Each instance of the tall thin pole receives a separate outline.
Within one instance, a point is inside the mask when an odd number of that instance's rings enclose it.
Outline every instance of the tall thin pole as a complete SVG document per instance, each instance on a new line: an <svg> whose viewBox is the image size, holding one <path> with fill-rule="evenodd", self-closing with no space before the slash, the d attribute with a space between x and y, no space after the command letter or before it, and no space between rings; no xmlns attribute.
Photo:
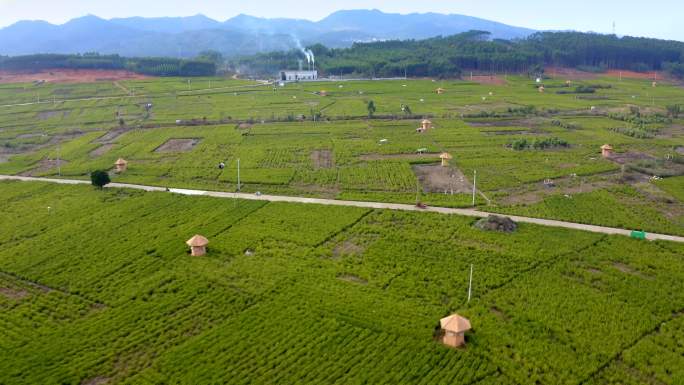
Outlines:
<svg viewBox="0 0 684 385"><path fill-rule="evenodd" d="M238 192L239 192L241 188L240 177L240 159L237 159L237 186Z"/></svg>
<svg viewBox="0 0 684 385"><path fill-rule="evenodd" d="M476 200L476 179L477 173L476 175L476 170L474 170L473 186L472 195L472 205L475 206Z"/></svg>
<svg viewBox="0 0 684 385"><path fill-rule="evenodd" d="M58 166L58 174L61 178L61 142L58 146L58 158L57 162Z"/></svg>
<svg viewBox="0 0 684 385"><path fill-rule="evenodd" d="M469 303L471 299L472 290L472 286L473 268L473 264L471 264L469 281L468 296L468 303Z"/></svg>

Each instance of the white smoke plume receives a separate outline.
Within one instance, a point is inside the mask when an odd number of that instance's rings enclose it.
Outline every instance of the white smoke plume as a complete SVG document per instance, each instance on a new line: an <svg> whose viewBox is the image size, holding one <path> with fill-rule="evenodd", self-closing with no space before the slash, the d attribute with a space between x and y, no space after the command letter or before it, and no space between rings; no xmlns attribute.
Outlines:
<svg viewBox="0 0 684 385"><path fill-rule="evenodd" d="M308 65L315 67L315 57L312 51L303 47L300 40L295 36L291 34L291 37L296 46L298 50L302 52L305 57L306 60Z"/></svg>

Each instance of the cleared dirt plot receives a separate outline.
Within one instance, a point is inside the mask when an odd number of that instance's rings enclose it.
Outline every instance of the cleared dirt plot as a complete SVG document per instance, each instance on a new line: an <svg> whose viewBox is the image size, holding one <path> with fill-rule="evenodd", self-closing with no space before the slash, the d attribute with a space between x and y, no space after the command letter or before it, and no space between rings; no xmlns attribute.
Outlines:
<svg viewBox="0 0 684 385"><path fill-rule="evenodd" d="M109 383L110 378L106 377L98 376L86 381L81 384L86 385L104 385Z"/></svg>
<svg viewBox="0 0 684 385"><path fill-rule="evenodd" d="M665 79L665 73L660 72L656 73L651 71L644 72L640 72L625 70L608 70L604 72L589 72L571 68L559 67L547 67L545 70L545 74L554 78L564 78L570 80L589 80L601 77L608 77L628 79L642 79L646 80L653 79Z"/></svg>
<svg viewBox="0 0 684 385"><path fill-rule="evenodd" d="M117 130L113 130L109 131L105 134L94 141L96 143L100 143L107 144L112 142L120 136L124 134L129 130L125 129L115 129Z"/></svg>
<svg viewBox="0 0 684 385"><path fill-rule="evenodd" d="M63 159L57 160L59 159L44 159L39 161L37 165L33 168L19 174L21 176L36 176L50 171L56 169L61 166L65 166L69 162Z"/></svg>
<svg viewBox="0 0 684 385"><path fill-rule="evenodd" d="M444 193L445 191L449 193L468 193L472 191L472 186L461 171L453 167L443 167L440 165L414 165L413 170L421 185L425 193Z"/></svg>
<svg viewBox="0 0 684 385"><path fill-rule="evenodd" d="M364 247L356 243L351 239L347 239L337 245L333 250L333 256L338 257L348 255L357 255L362 253L365 249Z"/></svg>
<svg viewBox="0 0 684 385"><path fill-rule="evenodd" d="M63 111L42 111L37 114L37 118L40 120L47 120L54 117L58 116L63 113L61 112Z"/></svg>
<svg viewBox="0 0 684 385"><path fill-rule="evenodd" d="M16 289L4 287L0 287L0 295L12 300L19 300L24 298L28 296L29 294L26 290L20 289Z"/></svg>
<svg viewBox="0 0 684 385"><path fill-rule="evenodd" d="M200 141L200 139L194 138L192 139L170 139L166 142L153 151L156 152L161 153L168 152L187 152L192 150Z"/></svg>
<svg viewBox="0 0 684 385"><path fill-rule="evenodd" d="M331 150L316 150L311 153L311 160L313 164L314 169L328 169L334 167L333 155Z"/></svg>
<svg viewBox="0 0 684 385"><path fill-rule="evenodd" d="M111 144L105 144L99 147L92 151L91 151L89 155L94 158L99 157L105 154L111 150L113 148L114 144L109 143Z"/></svg>
<svg viewBox="0 0 684 385"><path fill-rule="evenodd" d="M368 285L368 281L358 276L351 274L343 274L336 277L339 279L343 281L360 284L364 285Z"/></svg>
<svg viewBox="0 0 684 385"><path fill-rule="evenodd" d="M496 85L507 85L505 78L497 75L474 75L471 77L465 77L465 78L481 84Z"/></svg>
<svg viewBox="0 0 684 385"><path fill-rule="evenodd" d="M53 83L90 83L98 81L135 80L140 79L148 79L151 77L122 70L80 70L54 69L53 70L37 71L0 71L0 84L33 82L36 81L43 81Z"/></svg>
<svg viewBox="0 0 684 385"><path fill-rule="evenodd" d="M651 160L655 158L650 155L638 152L627 152L625 153L614 154L607 158L617 163L621 164L625 164L638 161Z"/></svg>
<svg viewBox="0 0 684 385"><path fill-rule="evenodd" d="M440 153L415 153L411 154L368 154L360 156L360 159L364 161L387 160L416 160L435 159L439 158Z"/></svg>

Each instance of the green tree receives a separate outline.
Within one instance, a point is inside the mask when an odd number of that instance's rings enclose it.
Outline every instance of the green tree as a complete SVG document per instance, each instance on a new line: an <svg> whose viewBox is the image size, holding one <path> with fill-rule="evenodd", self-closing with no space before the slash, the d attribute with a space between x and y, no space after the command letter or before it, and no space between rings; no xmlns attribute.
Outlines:
<svg viewBox="0 0 684 385"><path fill-rule="evenodd" d="M374 103L371 99L367 104L368 117L371 119L376 111L376 108Z"/></svg>
<svg viewBox="0 0 684 385"><path fill-rule="evenodd" d="M103 187L111 182L109 175L106 171L100 170L96 170L91 173L91 181L92 185L102 189Z"/></svg>

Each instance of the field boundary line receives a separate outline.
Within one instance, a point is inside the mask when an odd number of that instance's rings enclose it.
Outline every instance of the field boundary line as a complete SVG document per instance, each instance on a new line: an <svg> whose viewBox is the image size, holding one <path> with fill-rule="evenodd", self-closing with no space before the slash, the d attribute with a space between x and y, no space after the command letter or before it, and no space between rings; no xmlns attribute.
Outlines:
<svg viewBox="0 0 684 385"><path fill-rule="evenodd" d="M263 195L174 188L169 188L123 183L110 183L105 188L125 188L141 190L149 192L167 192L191 196L202 196L229 199L237 199L278 202L313 204L339 206L356 207L372 209L383 209L457 215L478 218L483 218L492 215L504 215L473 209L464 209L440 207L431 207L421 208L413 205L381 202L355 201L275 195ZM611 235L631 236L632 230L546 219L509 215L505 215L517 222L551 227L571 229ZM9 175L0 175L0 181L7 180L79 185L90 185L90 181L73 179L64 179L29 177ZM684 237L657 233L646 233L646 240L661 240L684 243Z"/></svg>
<svg viewBox="0 0 684 385"><path fill-rule="evenodd" d="M109 305L79 294L72 293L67 290L61 288L49 286L27 278L25 278L15 273L7 271L0 270L0 276L6 279L15 280L20 282L44 293L55 292L65 296L77 298L91 305L100 308L109 307Z"/></svg>
<svg viewBox="0 0 684 385"><path fill-rule="evenodd" d="M621 360L625 352L639 344L643 339L659 333L662 326L666 323L674 320L684 314L684 308L676 310L668 317L657 322L655 327L646 331L639 336L631 343L617 353L584 379L577 384L583 385L598 375L612 364Z"/></svg>

